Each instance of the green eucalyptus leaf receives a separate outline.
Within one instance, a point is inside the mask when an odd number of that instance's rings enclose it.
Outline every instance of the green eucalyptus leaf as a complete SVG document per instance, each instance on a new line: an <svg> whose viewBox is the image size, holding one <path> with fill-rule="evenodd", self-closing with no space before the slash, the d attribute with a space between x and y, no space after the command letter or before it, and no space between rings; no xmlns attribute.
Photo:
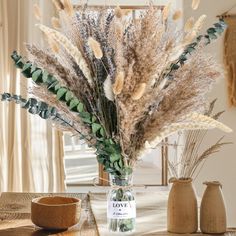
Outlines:
<svg viewBox="0 0 236 236"><path fill-rule="evenodd" d="M99 130L101 136L104 137L105 137L105 133L104 128L100 127L102 128Z"/></svg>
<svg viewBox="0 0 236 236"><path fill-rule="evenodd" d="M115 163L113 162L120 160L121 157L119 153L113 153L110 155L110 159L111 163Z"/></svg>
<svg viewBox="0 0 236 236"><path fill-rule="evenodd" d="M96 116L93 115L92 117L92 121L93 123L96 122L97 119Z"/></svg>
<svg viewBox="0 0 236 236"><path fill-rule="evenodd" d="M120 167L117 161L115 163L114 161L114 166L116 170L120 171L121 168Z"/></svg>
<svg viewBox="0 0 236 236"><path fill-rule="evenodd" d="M79 101L77 98L75 98L71 100L69 106L70 110L72 110L77 111L77 107L80 102Z"/></svg>
<svg viewBox="0 0 236 236"><path fill-rule="evenodd" d="M66 88L62 87L57 91L57 99L60 100L64 100L65 99L65 95L68 91Z"/></svg>
<svg viewBox="0 0 236 236"><path fill-rule="evenodd" d="M38 69L36 64L32 64L31 69L30 73L31 71L31 74L34 72Z"/></svg>
<svg viewBox="0 0 236 236"><path fill-rule="evenodd" d="M57 81L53 81L55 82L50 83L47 88L48 90L54 93L56 93L55 89L55 85L56 86L60 83Z"/></svg>
<svg viewBox="0 0 236 236"><path fill-rule="evenodd" d="M84 111L84 105L80 102L77 106L77 111L80 113Z"/></svg>
<svg viewBox="0 0 236 236"><path fill-rule="evenodd" d="M101 127L101 125L97 123L92 123L92 131L95 135L96 133Z"/></svg>
<svg viewBox="0 0 236 236"><path fill-rule="evenodd" d="M31 63L28 63L24 64L24 65L22 69L22 74L27 78L31 78L31 68L32 64Z"/></svg>
<svg viewBox="0 0 236 236"><path fill-rule="evenodd" d="M34 82L38 84L43 82L42 77L42 70L40 69L36 70L32 75L32 79Z"/></svg>
<svg viewBox="0 0 236 236"><path fill-rule="evenodd" d="M73 97L73 93L71 91L67 91L69 92L66 92L65 99L67 102L71 100Z"/></svg>

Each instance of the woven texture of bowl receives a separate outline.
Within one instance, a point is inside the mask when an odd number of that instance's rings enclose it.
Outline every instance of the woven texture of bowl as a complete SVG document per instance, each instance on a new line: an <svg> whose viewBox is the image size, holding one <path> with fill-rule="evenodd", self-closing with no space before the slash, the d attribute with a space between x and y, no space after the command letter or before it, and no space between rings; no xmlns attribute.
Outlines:
<svg viewBox="0 0 236 236"><path fill-rule="evenodd" d="M31 219L34 224L42 228L46 229L57 230L61 230L66 229L78 223L80 218L81 212L81 200L76 198L65 197L57 196L52 197L43 197L37 198L32 200L31 205Z"/></svg>

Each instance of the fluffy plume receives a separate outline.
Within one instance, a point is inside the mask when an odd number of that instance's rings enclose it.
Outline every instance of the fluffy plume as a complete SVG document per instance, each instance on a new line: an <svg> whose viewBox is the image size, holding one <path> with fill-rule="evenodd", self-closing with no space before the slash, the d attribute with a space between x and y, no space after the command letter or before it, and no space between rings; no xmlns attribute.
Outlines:
<svg viewBox="0 0 236 236"><path fill-rule="evenodd" d="M201 0L192 0L192 9L195 10L199 7L200 1Z"/></svg>
<svg viewBox="0 0 236 236"><path fill-rule="evenodd" d="M174 123L162 129L153 141L149 142L150 147L156 147L163 139L180 131L187 130L207 130L216 128L228 133L233 131L231 129L222 123L213 119L210 117L205 116L201 114L196 113L192 113L186 117L186 120L188 120L188 122L178 123Z"/></svg>
<svg viewBox="0 0 236 236"><path fill-rule="evenodd" d="M42 17L41 11L38 5L39 4L34 4L33 11L34 9L34 15L36 19L40 21Z"/></svg>
<svg viewBox="0 0 236 236"><path fill-rule="evenodd" d="M114 101L114 96L112 88L112 82L110 76L108 76L104 82L103 86L105 95L108 100L113 101Z"/></svg>
<svg viewBox="0 0 236 236"><path fill-rule="evenodd" d="M173 20L175 21L179 20L182 16L182 11L180 10L179 10L175 11L175 13L173 15Z"/></svg>
<svg viewBox="0 0 236 236"><path fill-rule="evenodd" d="M162 17L163 21L166 21L168 19L170 11L171 5L170 1L164 8L163 10Z"/></svg>
<svg viewBox="0 0 236 236"><path fill-rule="evenodd" d="M184 27L184 31L187 32L188 32L193 29L194 23L194 17L190 17L186 22Z"/></svg>
<svg viewBox="0 0 236 236"><path fill-rule="evenodd" d="M139 100L143 95L145 91L146 87L146 83L140 83L137 87L134 92L131 96L133 100Z"/></svg>
<svg viewBox="0 0 236 236"><path fill-rule="evenodd" d="M193 32L189 32L184 38L183 41L183 45L187 45L191 43L196 39L197 35L196 31L191 31Z"/></svg>
<svg viewBox="0 0 236 236"><path fill-rule="evenodd" d="M193 27L193 30L197 33L200 31L204 23L207 16L205 15L201 15L196 22Z"/></svg>
<svg viewBox="0 0 236 236"><path fill-rule="evenodd" d="M92 77L87 64L78 48L73 45L69 40L69 39L59 32L43 25L39 25L39 28L47 35L49 35L63 47L64 47L68 54L72 56L78 65L90 84L92 83Z"/></svg>
<svg viewBox="0 0 236 236"><path fill-rule="evenodd" d="M53 3L58 11L65 9L64 8L63 4L62 4L61 0L52 0Z"/></svg>
<svg viewBox="0 0 236 236"><path fill-rule="evenodd" d="M118 5L115 9L115 13L114 13L117 18L122 18L123 14L122 10Z"/></svg>
<svg viewBox="0 0 236 236"><path fill-rule="evenodd" d="M124 73L122 70L120 73L119 71L115 79L115 83L113 85L113 92L115 95L119 95L122 91L124 83Z"/></svg>
<svg viewBox="0 0 236 236"><path fill-rule="evenodd" d="M70 16L72 16L74 13L73 4L72 6L71 0L63 0L64 11Z"/></svg>
<svg viewBox="0 0 236 236"><path fill-rule="evenodd" d="M232 132L232 129L220 122L208 116L206 116L195 112L193 113L188 115L184 118L187 119L188 121L188 119L197 124L201 124L208 125L209 127L209 129L216 128L228 133Z"/></svg>
<svg viewBox="0 0 236 236"><path fill-rule="evenodd" d="M55 17L52 17L51 20L51 25L56 29L60 29L61 27L59 19Z"/></svg>
<svg viewBox="0 0 236 236"><path fill-rule="evenodd" d="M60 49L58 44L54 39L49 36L51 35L48 35L47 40L48 43L52 51L56 54L58 54Z"/></svg>
<svg viewBox="0 0 236 236"><path fill-rule="evenodd" d="M93 38L91 37L89 37L88 42L89 47L90 47L93 52L94 56L98 59L101 59L103 56L103 54L100 43Z"/></svg>

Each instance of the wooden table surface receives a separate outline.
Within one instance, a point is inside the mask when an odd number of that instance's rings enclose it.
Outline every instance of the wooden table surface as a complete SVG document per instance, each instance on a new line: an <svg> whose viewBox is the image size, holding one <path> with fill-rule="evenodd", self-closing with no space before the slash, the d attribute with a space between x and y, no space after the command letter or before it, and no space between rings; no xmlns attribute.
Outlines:
<svg viewBox="0 0 236 236"><path fill-rule="evenodd" d="M90 205L89 196L86 194L77 193L73 194L52 194L30 193L2 193L0 197L0 236L53 236L97 236L99 235L93 214L92 213ZM41 229L34 226L30 219L30 212L31 200L38 197L43 196L53 196L55 195L75 197L82 199L82 210L80 222L75 226L66 231L54 232L56 231L45 231Z"/></svg>

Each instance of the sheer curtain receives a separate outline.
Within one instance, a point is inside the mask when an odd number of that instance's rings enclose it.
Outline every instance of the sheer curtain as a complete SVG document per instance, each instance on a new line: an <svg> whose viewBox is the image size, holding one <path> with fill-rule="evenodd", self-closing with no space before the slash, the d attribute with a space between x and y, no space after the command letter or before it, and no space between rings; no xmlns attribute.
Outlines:
<svg viewBox="0 0 236 236"><path fill-rule="evenodd" d="M50 124L36 116L32 116L28 114L17 105L5 102L0 104L0 192L7 191L50 192L61 192L65 190L64 178L65 178L63 158L64 154L63 147L62 134L50 127ZM16 70L10 57L13 50L17 50L21 54L26 55L24 48L24 42L40 43L42 36L39 31L34 25L36 22L33 16L33 4L38 2L42 10L42 15L43 23L49 23L54 10L50 0L0 0L0 93L7 92L18 94L27 97L27 92L28 80L20 77L20 72Z"/></svg>

